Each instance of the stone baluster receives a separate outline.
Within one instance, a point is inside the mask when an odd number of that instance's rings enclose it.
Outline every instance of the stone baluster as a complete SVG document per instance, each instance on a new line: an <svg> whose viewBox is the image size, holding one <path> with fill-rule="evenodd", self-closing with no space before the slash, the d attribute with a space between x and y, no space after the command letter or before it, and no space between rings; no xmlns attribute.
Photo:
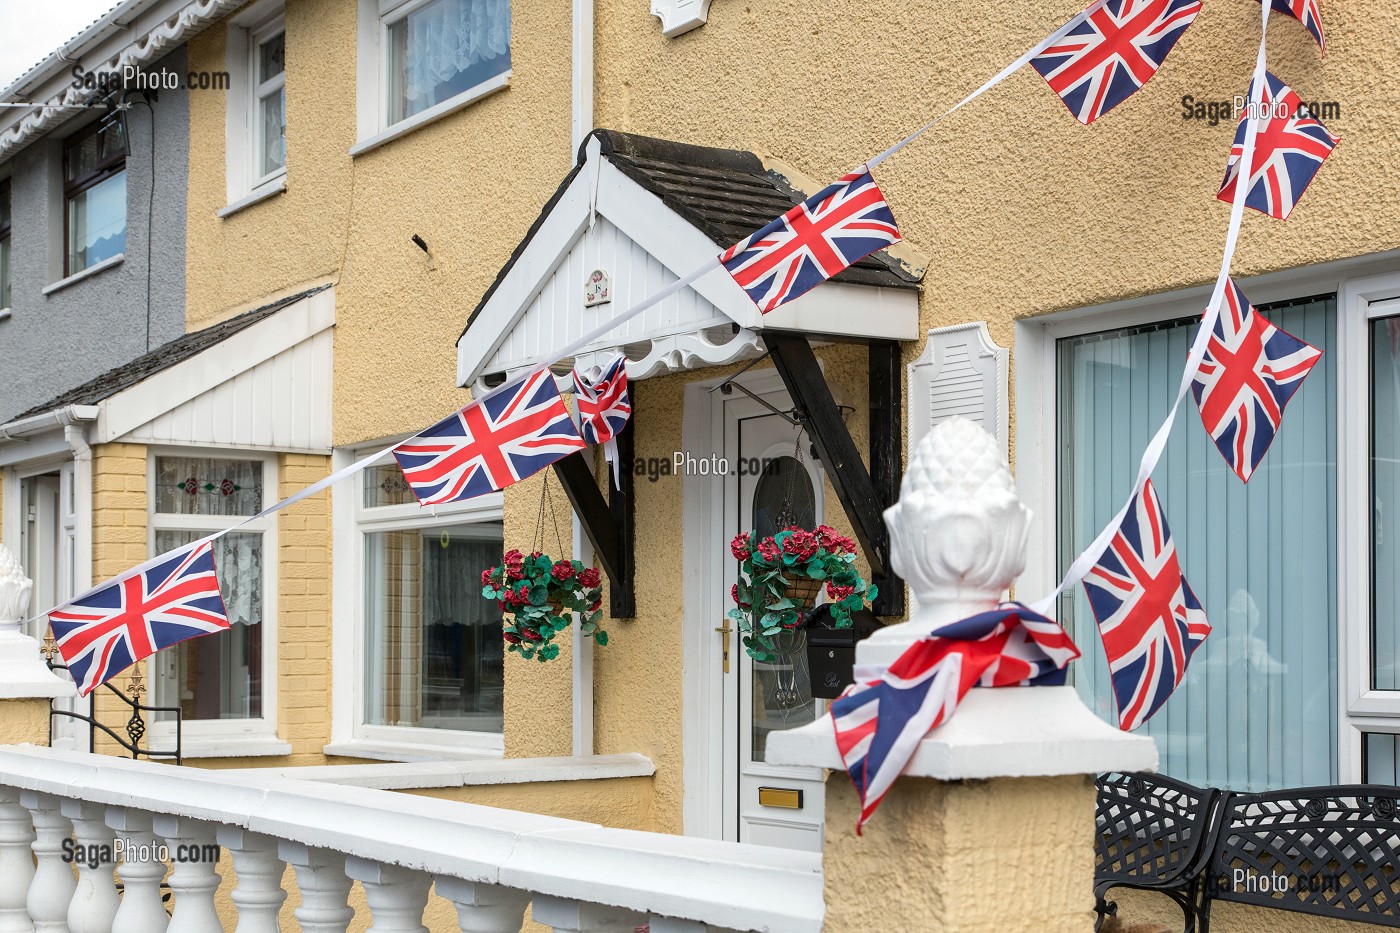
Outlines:
<svg viewBox="0 0 1400 933"><path fill-rule="evenodd" d="M279 843L278 852L281 859L293 866L301 896L301 905L293 912L304 933L344 933L354 916L354 911L348 905L348 895L353 882L345 873L345 857L337 853L286 841Z"/></svg>
<svg viewBox="0 0 1400 933"><path fill-rule="evenodd" d="M520 890L491 884L471 882L449 877L436 878L435 893L453 902L457 911L461 933L519 933L523 923L524 913L530 901L530 893Z"/></svg>
<svg viewBox="0 0 1400 933"><path fill-rule="evenodd" d="M350 856L346 860L346 872L349 877L361 882L372 914L370 933L429 933L422 921L432 879L425 873Z"/></svg>
<svg viewBox="0 0 1400 933"><path fill-rule="evenodd" d="M533 899L532 917L535 922L552 928L557 933L633 933L636 927L646 922L645 915L626 909L568 899L539 895Z"/></svg>
<svg viewBox="0 0 1400 933"><path fill-rule="evenodd" d="M238 923L235 933L276 933L280 930L279 912L288 895L282 887L286 863L279 858L277 840L233 826L220 826L217 831L217 842L229 850L238 883L230 895L238 911Z"/></svg>
<svg viewBox="0 0 1400 933"><path fill-rule="evenodd" d="M21 794L21 804L31 812L36 835L32 848L37 860L35 875L26 902L36 933L68 933L67 916L77 884L71 865L63 859L68 854L64 844L71 846L72 824L61 812L59 797L24 790Z"/></svg>
<svg viewBox="0 0 1400 933"><path fill-rule="evenodd" d="M162 899L161 885L166 873L166 864L159 858L159 845L153 832L151 815L137 810L114 806L108 808L106 820L116 839L121 841L121 862L118 871L123 887L121 901L112 925L112 933L165 933L169 920Z"/></svg>
<svg viewBox="0 0 1400 933"><path fill-rule="evenodd" d="M170 888L174 895L174 910L170 920L169 933L223 933L215 905L215 898L221 879L217 871L218 860L214 826L206 822L168 815L157 815L153 821L153 830L167 841L173 865L169 880Z"/></svg>
<svg viewBox="0 0 1400 933"><path fill-rule="evenodd" d="M0 786L0 933L33 933L34 927L25 905L35 873L31 846L35 838L30 813L20 802L20 790Z"/></svg>
<svg viewBox="0 0 1400 933"><path fill-rule="evenodd" d="M114 880L115 859L112 833L105 823L106 808L102 805L74 799L66 799L61 802L61 813L72 821L76 846L74 863L78 872L77 887L69 907L67 921L71 933L110 933L119 902Z"/></svg>

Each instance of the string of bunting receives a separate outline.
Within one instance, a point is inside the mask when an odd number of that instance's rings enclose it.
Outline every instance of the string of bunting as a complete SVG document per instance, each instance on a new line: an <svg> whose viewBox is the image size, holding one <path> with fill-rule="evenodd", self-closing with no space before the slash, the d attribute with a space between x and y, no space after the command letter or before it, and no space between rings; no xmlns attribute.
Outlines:
<svg viewBox="0 0 1400 933"><path fill-rule="evenodd" d="M896 222L870 170L1030 63L1076 117L1086 125L1118 105L1151 78L1201 7L1199 0L1095 0L1087 8L941 114L737 244L480 396L463 408L412 437L366 456L234 525L156 557L48 612L57 644L84 695L144 657L186 639L229 628L213 571L212 542L245 524L268 517L394 455L420 505L433 506L504 489L589 444L610 445L630 415L624 358L615 358L595 380L573 373L582 429L570 417L550 368L722 266L764 313L793 300L872 252L901 241ZM1189 359L1177 400L1145 454L1133 494L1145 487L1185 393L1199 373L1231 373L1230 362L1217 352L1214 371L1206 366L1207 337L1214 332L1244 205L1285 217L1302 190L1285 177L1286 193L1280 188L1285 140L1271 140L1271 163L1253 160L1257 123L1245 114L1230 164L1251 166L1245 198L1237 198L1229 171L1219 196L1234 203L1222 272ZM1118 532L1129 510L1127 505L1074 564L1057 590L1032 608L1043 614L1064 589L1085 578ZM1249 99L1255 105L1267 96L1295 106L1298 97L1265 71L1263 37ZM1297 117L1296 106L1278 134L1300 133L1328 152L1337 142L1315 121ZM1265 28L1270 8L1289 8L1322 41L1314 0L1276 0L1262 5ZM1197 397L1212 392L1205 379ZM618 463L610 456L616 483ZM1216 442L1232 436L1226 428Z"/></svg>

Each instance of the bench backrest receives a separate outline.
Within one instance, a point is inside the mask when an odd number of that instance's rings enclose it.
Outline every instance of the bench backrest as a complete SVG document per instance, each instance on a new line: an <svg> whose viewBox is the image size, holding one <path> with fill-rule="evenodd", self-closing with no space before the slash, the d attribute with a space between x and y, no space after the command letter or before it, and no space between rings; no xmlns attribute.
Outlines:
<svg viewBox="0 0 1400 933"><path fill-rule="evenodd" d="M1400 927L1400 820L1396 811L1400 790L1375 784L1308 788L1253 794L1226 794L1222 802L1206 877L1207 897L1225 900Z"/></svg>
<svg viewBox="0 0 1400 933"><path fill-rule="evenodd" d="M1207 842L1211 813L1221 792L1200 788L1162 775L1141 773L1109 773L1097 778L1096 884L1110 882L1149 886L1170 886L1195 875L1208 853Z"/></svg>

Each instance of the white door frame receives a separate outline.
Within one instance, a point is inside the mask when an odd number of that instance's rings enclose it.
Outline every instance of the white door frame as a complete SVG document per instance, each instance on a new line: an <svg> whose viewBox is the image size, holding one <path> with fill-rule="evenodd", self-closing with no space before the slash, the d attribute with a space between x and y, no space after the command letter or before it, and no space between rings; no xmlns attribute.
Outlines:
<svg viewBox="0 0 1400 933"><path fill-rule="evenodd" d="M723 553L712 545L725 524L723 486L727 476L679 476L683 488L682 541L682 705L683 757L683 828L685 835L724 839L724 806L721 792L726 778L721 743L723 723L721 715L711 712L723 708L719 679L711 676L721 661L721 636L713 630L725 621L727 587L713 585L731 571ZM724 396L713 390L730 376L720 376L685 386L681 446L698 457L724 449ZM745 372L731 381L757 394L786 388L775 370L768 368ZM743 650L737 638L731 638L731 661Z"/></svg>

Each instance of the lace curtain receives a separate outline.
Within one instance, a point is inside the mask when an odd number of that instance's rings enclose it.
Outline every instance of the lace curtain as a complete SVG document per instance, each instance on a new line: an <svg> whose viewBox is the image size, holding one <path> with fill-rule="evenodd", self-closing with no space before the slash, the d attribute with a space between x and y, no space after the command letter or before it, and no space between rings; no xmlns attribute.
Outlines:
<svg viewBox="0 0 1400 933"><path fill-rule="evenodd" d="M233 532L220 537L213 545L216 573L230 624L254 626L261 622L263 610L263 537L261 533ZM207 532L160 530L156 532L156 550L162 553L193 541Z"/></svg>
<svg viewBox="0 0 1400 933"><path fill-rule="evenodd" d="M510 22L509 0L439 0L411 14L393 27L395 43L403 62L404 94L408 116L509 68ZM446 84L452 93L438 92Z"/></svg>

